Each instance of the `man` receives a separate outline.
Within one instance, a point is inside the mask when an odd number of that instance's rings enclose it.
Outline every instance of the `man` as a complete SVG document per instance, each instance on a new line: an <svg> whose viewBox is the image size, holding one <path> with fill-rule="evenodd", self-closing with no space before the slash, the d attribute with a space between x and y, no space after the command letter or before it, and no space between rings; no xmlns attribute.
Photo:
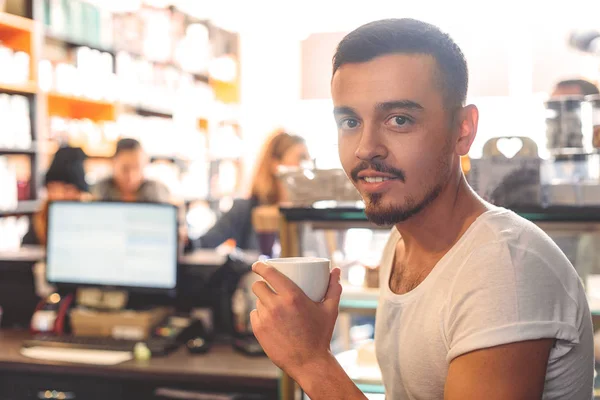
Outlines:
<svg viewBox="0 0 600 400"><path fill-rule="evenodd" d="M113 157L113 176L105 180L100 182L92 188L92 193L97 200L106 201L154 202L166 203L170 201L170 194L168 188L164 185L158 182L144 179L144 169L148 162L148 157L141 145L137 140L129 138L119 140L117 144L115 153Z"/></svg>
<svg viewBox="0 0 600 400"><path fill-rule="evenodd" d="M477 132L478 110L474 105L465 105L468 75L465 57L451 38L432 25L409 19L376 21L351 32L339 44L333 62L332 94L339 133L339 152L342 165L364 198L368 219L378 224L395 225L381 261L381 296L377 313L375 343L388 399L504 400L515 399L592 399L593 372L592 324L585 294L577 274L559 248L537 227L507 210L487 204L472 191L461 172L460 157L467 154ZM301 385L311 399L365 399L329 352L329 346L341 293L338 269L332 271L327 296L321 303L312 303L293 283L268 265L257 263L253 269L269 283L257 282L253 289L259 300L251 316L254 333L271 359Z"/></svg>
<svg viewBox="0 0 600 400"><path fill-rule="evenodd" d="M571 79L569 80L564 80L557 83L552 93L552 97L569 96L581 96L596 95L600 94L599 89L592 83L588 81L581 79Z"/></svg>

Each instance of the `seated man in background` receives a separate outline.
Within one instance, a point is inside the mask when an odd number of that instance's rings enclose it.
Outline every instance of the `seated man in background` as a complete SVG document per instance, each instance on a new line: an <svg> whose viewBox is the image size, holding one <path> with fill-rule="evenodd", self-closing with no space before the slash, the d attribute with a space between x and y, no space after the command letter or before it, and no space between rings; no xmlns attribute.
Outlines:
<svg viewBox="0 0 600 400"><path fill-rule="evenodd" d="M57 201L81 201L91 199L88 185L85 179L84 162L87 157L81 148L65 147L59 149L56 153L50 166L46 174L44 183L47 193L46 201L42 205L40 210L32 217L29 231L23 239L23 244L28 245L46 245L46 233L48 202Z"/></svg>
<svg viewBox="0 0 600 400"><path fill-rule="evenodd" d="M149 161L149 157L144 151L139 141L129 138L120 139L117 144L115 153L113 157L113 176L99 182L92 187L92 193L97 201L107 201L146 202L166 203L171 201L169 190L166 186L159 182L148 180L144 178L144 169Z"/></svg>

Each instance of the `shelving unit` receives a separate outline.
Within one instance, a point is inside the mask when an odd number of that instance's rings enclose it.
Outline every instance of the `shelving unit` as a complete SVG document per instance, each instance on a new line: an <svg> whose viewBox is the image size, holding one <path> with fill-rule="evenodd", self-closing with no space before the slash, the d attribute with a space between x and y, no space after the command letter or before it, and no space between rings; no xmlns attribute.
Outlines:
<svg viewBox="0 0 600 400"><path fill-rule="evenodd" d="M300 240L300 229L303 224L310 224L312 229L343 230L354 228L381 229L390 229L373 225L367 219L362 208L350 206L333 208L282 207L280 211L282 216L280 227L280 237L282 257L302 256L302 244ZM512 210L547 231L571 233L575 232L595 234L600 235L600 207L535 207L519 208ZM344 285L344 290L340 303L340 313L367 314L373 315L377 307L378 297L378 289L365 289ZM290 377L284 374L281 383L283 400L290 400L295 398L295 384ZM364 391L372 393L383 393L383 386L377 382L368 382L358 381L357 385ZM600 301L597 305L591 300L590 307L593 315L600 316ZM340 323L344 324L343 317Z"/></svg>
<svg viewBox="0 0 600 400"><path fill-rule="evenodd" d="M44 36L47 41L60 44L70 48L82 47L86 47L103 52L109 53L113 55L117 53L113 50L115 49L108 48L95 44L79 40L62 35L47 30L44 32Z"/></svg>
<svg viewBox="0 0 600 400"><path fill-rule="evenodd" d="M362 208L348 206L336 208L321 208L285 207L279 208L282 216L280 228L281 257L296 257L302 255L302 244L300 240L300 229L302 224L309 224L315 229L347 230L352 228L389 229L377 226L369 222L366 217ZM364 290L346 285L340 303L340 313L350 313L373 314L377 307L378 291L373 289ZM296 384L285 372L281 379L281 400L294 400L296 393ZM381 382L356 382L361 390L371 393L383 393L383 386Z"/></svg>
<svg viewBox="0 0 600 400"><path fill-rule="evenodd" d="M206 73L188 72L175 59L175 45L171 45L171 54L163 60L152 59L153 55L142 50L143 45L134 38L144 39L143 28L136 30L134 35L127 36L116 27L123 22L122 17L128 18L127 13L122 14L116 13L111 15L112 21L105 24L107 15L103 13L98 20L99 2L94 6L77 4L77 10L73 4L79 1L65 2L46 2L42 0L26 0L32 11L33 17L43 28L40 36L45 58L54 63L72 63L75 58L74 51L81 46L109 54L113 57L113 73L116 72L118 54L122 53L129 54L133 59L147 62L156 67L165 67L192 77L194 81L207 83L213 88L217 102L225 103L232 99L238 99L239 82L228 85L226 94L220 93L222 85ZM175 120L180 111L184 114L183 110L170 110L171 103L164 104L165 108L157 108L149 105L156 103L162 107L163 102L153 100L143 101L132 95L129 101L113 102L100 101L52 92L40 97L46 100L44 105L45 111L41 117L55 117L77 120L88 119L96 123L104 121L119 121L120 116L126 114ZM212 57L218 57L226 53L237 54L237 35L214 26L210 21L202 21L186 14L182 19L179 10L171 8L173 27L179 29L182 20L184 29L191 23L204 24L208 28ZM108 159L107 146L97 150L92 142L87 145L77 139L76 145L82 146L91 159L97 162L86 164L91 168L97 168L101 171L107 170L101 163ZM216 107L211 106L205 113L198 117L195 126L210 137L209 132L221 122L220 113L211 111ZM155 156L152 160L168 160L180 167L179 171L183 174L191 164L178 154L189 154L183 149L174 149L172 156ZM166 82L164 89L173 85L173 76L162 77L164 71L153 70L152 81L156 80ZM206 160L208 177L207 182L213 181L214 168L210 168L212 160L209 155ZM112 28L114 33L113 39L100 33L103 26ZM51 158L54 146L46 146L45 157ZM155 91L144 82L140 85L151 94ZM41 125L44 129L50 126L47 118ZM99 24L91 24L83 23L91 18ZM141 19L135 21L141 28L145 22ZM132 20L127 20L125 26L131 26ZM90 16L90 7L94 8L94 15ZM151 6L145 12L154 12ZM120 134L133 135L129 131ZM174 102L176 108L182 103ZM170 132L166 131L165 138ZM81 6L87 9L82 11Z"/></svg>
<svg viewBox="0 0 600 400"><path fill-rule="evenodd" d="M0 211L0 216L30 214L36 211L38 206L39 186L39 155L37 143L39 139L38 118L38 90L37 85L38 45L39 25L32 19L0 12L0 43L14 51L21 51L29 54L29 80L24 83L0 82L0 93L14 95L21 95L26 97L29 103L31 128L32 144L30 148L0 148L0 156L28 156L31 176L30 185L29 200L19 201L16 210Z"/></svg>
<svg viewBox="0 0 600 400"><path fill-rule="evenodd" d="M58 93L47 93L47 99L48 115L68 118L81 119L89 119L96 122L103 121L113 121L116 117L116 107L115 103L99 100L89 99L89 98L66 95Z"/></svg>

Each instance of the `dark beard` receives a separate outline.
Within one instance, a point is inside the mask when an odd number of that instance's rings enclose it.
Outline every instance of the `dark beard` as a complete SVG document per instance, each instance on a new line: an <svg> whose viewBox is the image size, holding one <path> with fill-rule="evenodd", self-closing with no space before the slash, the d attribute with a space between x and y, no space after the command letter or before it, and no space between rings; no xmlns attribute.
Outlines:
<svg viewBox="0 0 600 400"><path fill-rule="evenodd" d="M446 182L450 176L450 171L449 164L445 155L449 153L451 144L449 135L441 155L438 161L437 171L439 179L435 185L430 187L421 201L417 203L413 196L406 196L404 206L395 205L385 206L380 205L382 195L378 193L367 196L365 213L368 219L373 223L379 226L391 226L406 221L419 213L436 200L442 191Z"/></svg>
<svg viewBox="0 0 600 400"><path fill-rule="evenodd" d="M419 213L435 200L440 194L443 187L443 183L439 183L426 193L426 195L421 202L416 203L413 197L407 197L404 206L396 206L392 205L385 207L378 206L383 195L377 194L369 195L366 205L365 213L369 221L379 226L391 226L405 221Z"/></svg>

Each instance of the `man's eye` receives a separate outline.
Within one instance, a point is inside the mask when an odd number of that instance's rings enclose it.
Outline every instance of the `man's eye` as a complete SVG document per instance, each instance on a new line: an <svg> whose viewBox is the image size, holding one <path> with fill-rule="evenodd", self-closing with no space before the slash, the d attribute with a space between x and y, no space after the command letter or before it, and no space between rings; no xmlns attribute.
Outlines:
<svg viewBox="0 0 600 400"><path fill-rule="evenodd" d="M341 129L354 129L359 126L359 122L355 119L344 119L346 120L342 120L339 125Z"/></svg>
<svg viewBox="0 0 600 400"><path fill-rule="evenodd" d="M390 123L398 127L403 127L407 125L411 122L409 118L402 116L395 116L390 119Z"/></svg>

